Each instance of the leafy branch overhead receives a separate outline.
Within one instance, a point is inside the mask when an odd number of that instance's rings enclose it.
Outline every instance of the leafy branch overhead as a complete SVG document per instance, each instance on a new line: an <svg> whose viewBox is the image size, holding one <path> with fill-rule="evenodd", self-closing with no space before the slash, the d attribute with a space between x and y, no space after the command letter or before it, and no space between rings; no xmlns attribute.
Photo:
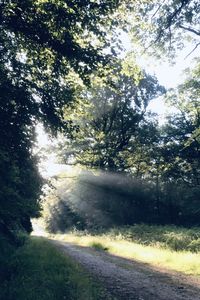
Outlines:
<svg viewBox="0 0 200 300"><path fill-rule="evenodd" d="M144 1L94 0L0 0L0 180L0 232L14 241L17 231L22 230L31 231L30 217L37 217L40 212L40 198L43 181L38 169L39 158L33 153L36 142L36 125L42 122L46 131L55 136L59 132L63 133L62 153L66 162L81 164L88 168L100 168L107 171L124 172L140 180L148 180L147 189L151 194L153 205L149 206L152 216L151 221L164 219L172 222L176 219L184 224L187 217L194 223L200 218L196 195L199 189L199 66L189 74L188 79L174 91L170 92L168 99L180 112L170 117L166 126L160 129L156 120L147 110L148 103L165 92L155 77L149 75L135 64L135 58L140 50L140 57L146 48L158 56L164 53L173 56L178 48L182 48L189 42L195 51L199 46L199 17L200 7L197 0ZM125 31L132 34L134 50L123 59L124 55L120 41L120 34ZM134 207L141 211L143 204L139 199L147 203L144 192L140 198L139 184L136 188ZM128 213L132 199L129 194L124 211ZM77 219L73 211L61 203L71 217ZM175 194L181 195L174 204ZM169 212L170 218L166 218L165 211ZM128 221L133 221L131 212ZM140 215L137 220L144 221ZM143 49L136 47L139 43ZM123 196L119 203L123 204Z"/></svg>
<svg viewBox="0 0 200 300"><path fill-rule="evenodd" d="M42 101L36 101L32 97L32 101L36 103L38 110L37 115L45 121L46 125L50 122L52 126L59 125L62 116L60 116L63 104L70 101L73 93L73 78L69 78L72 71L78 74L85 83L89 83L89 75L95 70L99 70L107 64L111 56L103 52L104 48L108 47L109 43L108 32L112 35L113 26L112 23L112 14L119 4L118 1L100 2L100 4L96 4L92 1L8 1L1 3L0 8L1 32L1 42L4 46L1 51L3 63L10 65L9 71L14 81L25 85L29 92Z"/></svg>
<svg viewBox="0 0 200 300"><path fill-rule="evenodd" d="M69 134L71 130L71 123L63 120L63 107L72 102L74 91L78 84L74 83L75 80L81 80L89 85L90 74L98 70L101 75L112 56L104 52L109 45L110 38L114 29L113 16L119 5L119 1L101 1L97 3L87 0L83 1L25 0L12 0L10 1L0 1L0 129L1 133L0 140L0 162L1 166L0 177L0 203L1 207L0 218L0 231L5 234L10 234L20 228L24 228L28 231L31 231L30 217L37 216L39 212L39 195L41 191L42 180L37 167L38 161L33 154L33 149L36 139L35 129L37 122L42 122L48 130L55 133L59 130L65 130Z"/></svg>
<svg viewBox="0 0 200 300"><path fill-rule="evenodd" d="M88 167L94 167L106 170L115 171L123 170L127 167L123 153L131 149L131 142L138 135L138 130L142 125L146 117L146 108L151 99L159 96L164 92L164 88L158 84L157 79L143 72L140 76L141 78L138 82L131 77L123 74L121 69L117 74L114 87L101 85L100 83L94 83L92 88L82 93L82 100L78 101L77 106L67 108L65 113L66 119L70 116L79 130L73 135L73 139L64 141L61 145L61 156L65 156L64 162L69 163L70 162L83 164ZM118 69L122 68L119 63Z"/></svg>
<svg viewBox="0 0 200 300"><path fill-rule="evenodd" d="M132 36L134 41L139 40L146 50L159 56L165 53L171 56L176 55L176 49L182 49L187 44L189 43L194 46L188 56L200 46L200 27L199 23L200 13L199 0L180 0L176 1L172 0L168 1L156 1L142 1L142 4L136 4L135 20L129 25L132 27Z"/></svg>

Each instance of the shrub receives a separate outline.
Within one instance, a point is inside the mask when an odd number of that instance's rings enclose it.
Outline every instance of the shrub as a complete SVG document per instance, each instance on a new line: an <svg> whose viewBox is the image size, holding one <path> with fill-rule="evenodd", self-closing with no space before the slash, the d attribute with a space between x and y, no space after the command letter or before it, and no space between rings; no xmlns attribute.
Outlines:
<svg viewBox="0 0 200 300"><path fill-rule="evenodd" d="M109 249L109 248L104 246L104 245L99 242L93 242L89 245L92 247L96 250L101 251L108 251Z"/></svg>

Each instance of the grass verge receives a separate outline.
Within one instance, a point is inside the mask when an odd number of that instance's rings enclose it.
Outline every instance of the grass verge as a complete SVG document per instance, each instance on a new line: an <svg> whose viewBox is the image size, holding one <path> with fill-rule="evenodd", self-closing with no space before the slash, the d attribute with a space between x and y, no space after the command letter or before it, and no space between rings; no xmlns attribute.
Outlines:
<svg viewBox="0 0 200 300"><path fill-rule="evenodd" d="M103 245L103 244L99 242L93 242L95 241L91 242L91 243L92 244L88 245L96 250L101 251L108 251L109 249Z"/></svg>
<svg viewBox="0 0 200 300"><path fill-rule="evenodd" d="M22 300L59 300L63 299L70 300L82 300L111 299L100 286L87 275L80 266L64 255L45 239L33 237L28 239L24 246L17 249L15 253L11 258L9 262L9 274L0 286L0 299L9 300L19 299Z"/></svg>
<svg viewBox="0 0 200 300"><path fill-rule="evenodd" d="M78 245L91 247L92 245L99 244L110 253L118 256L136 260L149 264L153 266L162 267L181 272L188 275L200 276L200 251L198 251L198 246L200 235L200 229L198 228L192 229L178 228L174 226L159 226L138 225L124 228L115 228L105 233L101 233L93 235L79 232L74 232L67 234L54 236L54 238L67 241Z"/></svg>

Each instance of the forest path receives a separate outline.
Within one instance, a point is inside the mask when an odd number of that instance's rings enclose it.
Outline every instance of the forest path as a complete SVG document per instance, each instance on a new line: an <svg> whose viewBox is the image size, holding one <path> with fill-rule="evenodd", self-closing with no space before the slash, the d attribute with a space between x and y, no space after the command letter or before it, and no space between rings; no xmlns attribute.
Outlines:
<svg viewBox="0 0 200 300"><path fill-rule="evenodd" d="M118 300L196 300L200 300L200 278L195 278L190 276L186 276L181 274L160 268L155 268L146 264L112 255L103 251L98 251L91 248L74 245L66 242L51 240L51 242L57 246L62 252L70 256L84 267L88 273L89 273L95 278L99 280L108 291L111 294Z"/></svg>

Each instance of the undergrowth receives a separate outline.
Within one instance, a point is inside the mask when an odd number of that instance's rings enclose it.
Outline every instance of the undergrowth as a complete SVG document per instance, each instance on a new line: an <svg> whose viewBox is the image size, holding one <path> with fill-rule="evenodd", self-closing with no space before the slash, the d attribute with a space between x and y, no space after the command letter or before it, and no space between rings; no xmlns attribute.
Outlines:
<svg viewBox="0 0 200 300"><path fill-rule="evenodd" d="M85 231L84 232L73 230L72 233L56 235L52 238L64 240L69 242L83 246L89 246L98 249L98 248L105 249L110 253L118 256L136 260L145 263L147 263L153 266L157 266L175 270L187 274L196 275L200 275L200 228L194 228L190 229L173 226L150 226L141 224L133 226L111 229L106 232L104 231L92 233Z"/></svg>
<svg viewBox="0 0 200 300"><path fill-rule="evenodd" d="M138 225L130 226L119 228L113 228L105 234L116 239L124 239L128 241L132 241L144 245L148 245L153 246L159 248L170 249L176 251L183 251L200 252L200 228L193 228L189 229L181 227L171 226L160 226L141 224L143 225Z"/></svg>
<svg viewBox="0 0 200 300"><path fill-rule="evenodd" d="M102 243L98 242L91 242L91 244L89 246L99 251L108 251L109 249L109 248L104 246Z"/></svg>

